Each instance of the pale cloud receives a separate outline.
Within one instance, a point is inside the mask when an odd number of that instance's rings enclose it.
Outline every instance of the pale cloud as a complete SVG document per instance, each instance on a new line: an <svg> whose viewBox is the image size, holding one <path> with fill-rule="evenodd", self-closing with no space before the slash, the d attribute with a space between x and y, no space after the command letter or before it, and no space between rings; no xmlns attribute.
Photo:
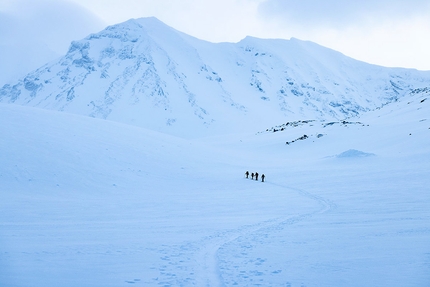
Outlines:
<svg viewBox="0 0 430 287"><path fill-rule="evenodd" d="M258 19L258 5L265 0L183 0L179 1L175 0L127 0L115 1L93 0L74 0L76 2L97 14L102 19L110 24L114 24L126 21L131 18L151 17L153 16L176 29L196 37L202 39L214 42L220 42L229 41L234 42L254 33L262 28Z"/></svg>
<svg viewBox="0 0 430 287"><path fill-rule="evenodd" d="M317 29L312 32L308 31L307 38L322 45L344 53L350 57L370 63L391 67L401 67L414 68L424 70L430 70L430 57L428 52L430 49L430 39L425 36L430 30L430 20L426 17L413 17L415 18L392 21L386 21L372 27L355 26L347 27L340 29Z"/></svg>
<svg viewBox="0 0 430 287"><path fill-rule="evenodd" d="M312 28L316 26L333 27L339 28L339 25L346 26L355 25L363 23L383 21L396 19L401 20L420 15L427 15L430 10L430 2L427 0L411 0L407 1L399 0L351 0L347 1L331 0L319 1L321 0L303 0L299 1L291 0L267 0L260 4L259 10L261 15L267 18L275 18L279 21L286 23L302 26L308 28Z"/></svg>
<svg viewBox="0 0 430 287"><path fill-rule="evenodd" d="M11 41L20 41L23 39L43 42L50 49L58 53L65 53L72 40L80 39L91 33L97 32L105 26L103 22L87 10L79 6L72 2L66 1L42 0L15 0L11 1L5 0L0 8L4 15L8 15L8 25L0 29L7 29L7 35L13 35L13 38L5 37L1 37L0 41L6 42Z"/></svg>
<svg viewBox="0 0 430 287"><path fill-rule="evenodd" d="M238 0L234 1L230 0L217 0L215 1L203 1L196 3L198 1L185 1L190 3L186 9L182 9L183 12L174 18L168 16L164 17L166 22L175 22L175 27L186 32L188 31L195 36L199 38L215 42L224 42L222 41L234 42L238 41L249 35L253 35L259 32L262 27L257 19L258 17L258 1L254 1Z"/></svg>
<svg viewBox="0 0 430 287"><path fill-rule="evenodd" d="M43 0L1 0L0 5L0 86L3 84L27 73L66 53L70 45L71 41L82 39L91 33L95 33L104 28L106 24L102 22L90 12L72 2L65 1Z"/></svg>

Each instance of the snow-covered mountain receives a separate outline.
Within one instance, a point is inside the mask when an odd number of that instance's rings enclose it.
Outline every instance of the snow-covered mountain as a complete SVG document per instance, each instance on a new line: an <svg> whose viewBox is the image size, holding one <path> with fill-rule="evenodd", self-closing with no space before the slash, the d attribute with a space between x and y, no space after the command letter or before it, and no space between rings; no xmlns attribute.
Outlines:
<svg viewBox="0 0 430 287"><path fill-rule="evenodd" d="M290 120L305 119L341 120L383 106L408 94L411 90L428 86L430 82L430 73L415 70L386 68L360 62L314 43L297 40L271 40L248 37L237 43L211 43L191 37L164 24L155 18L142 18L111 26L98 33L72 43L66 55L30 73L15 83L7 84L0 89L0 102L18 104L68 112L127 123L175 135L191 137L199 135L257 130Z"/></svg>

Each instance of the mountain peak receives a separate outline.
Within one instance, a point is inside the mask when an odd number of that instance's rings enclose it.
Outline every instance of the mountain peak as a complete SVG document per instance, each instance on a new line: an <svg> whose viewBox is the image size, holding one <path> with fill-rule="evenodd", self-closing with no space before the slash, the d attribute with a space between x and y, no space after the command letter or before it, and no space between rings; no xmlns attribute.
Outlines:
<svg viewBox="0 0 430 287"><path fill-rule="evenodd" d="M289 120L306 119L343 119L377 108L401 97L413 88L421 88L430 81L430 73L404 69L391 69L365 64L313 43L299 40L265 39L247 37L238 43L215 44L193 38L166 25L155 17L134 19L107 28L82 40L73 42L67 54L55 62L46 65L20 79L14 84L4 86L0 91L0 101L64 111L122 122L176 135L188 137L251 130L260 130Z"/></svg>

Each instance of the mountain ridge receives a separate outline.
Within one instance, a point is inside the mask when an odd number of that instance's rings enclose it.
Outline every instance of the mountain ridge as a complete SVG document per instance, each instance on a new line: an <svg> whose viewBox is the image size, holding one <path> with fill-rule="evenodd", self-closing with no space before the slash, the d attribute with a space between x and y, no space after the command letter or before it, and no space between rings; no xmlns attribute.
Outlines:
<svg viewBox="0 0 430 287"><path fill-rule="evenodd" d="M7 84L0 89L0 102L5 102L57 110L117 121L180 136L190 137L258 129L289 120L304 119L342 119L358 115L397 100L413 89L426 87L430 81L430 72L399 68L386 68L357 61L337 52L308 41L275 39L262 39L247 37L237 43L212 43L195 38L174 29L155 18L128 19L125 23L110 26L98 33L91 34L82 40L72 42L66 55L30 73L13 84Z"/></svg>

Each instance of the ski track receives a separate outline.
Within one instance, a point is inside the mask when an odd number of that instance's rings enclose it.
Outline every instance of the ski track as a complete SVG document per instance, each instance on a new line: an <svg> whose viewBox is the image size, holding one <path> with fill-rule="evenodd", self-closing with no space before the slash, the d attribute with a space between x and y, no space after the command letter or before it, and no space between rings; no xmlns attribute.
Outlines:
<svg viewBox="0 0 430 287"><path fill-rule="evenodd" d="M265 184L277 186L294 191L303 196L316 201L320 206L320 208L311 212L301 214L296 216L280 217L249 225L243 226L237 229L227 230L205 237L196 242L188 242L178 246L172 246L159 251L164 254L161 258L165 263L159 269L160 273L160 277L156 279L160 286L181 286L185 285L190 286L227 286L219 266L220 262L218 252L222 247L243 237L248 236L263 230L267 234L272 231L282 229L316 215L328 212L336 207L334 203L322 197L310 193L301 189L295 188L272 182L266 182Z"/></svg>

